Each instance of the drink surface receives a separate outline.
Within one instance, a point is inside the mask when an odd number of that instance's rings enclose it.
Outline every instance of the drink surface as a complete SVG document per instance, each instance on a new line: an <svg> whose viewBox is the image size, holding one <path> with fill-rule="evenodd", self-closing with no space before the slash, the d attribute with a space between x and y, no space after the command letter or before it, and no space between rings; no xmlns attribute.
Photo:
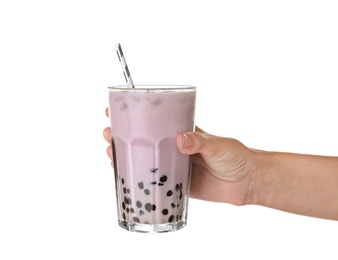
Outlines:
<svg viewBox="0 0 338 260"><path fill-rule="evenodd" d="M186 220L186 208L188 201L191 163L189 156L181 154L176 146L176 138L179 133L185 131L192 131L194 127L195 99L196 91L149 92L111 91L109 95L110 107L111 131L114 154L114 165L119 214L119 219L129 222L145 224L162 224Z"/></svg>

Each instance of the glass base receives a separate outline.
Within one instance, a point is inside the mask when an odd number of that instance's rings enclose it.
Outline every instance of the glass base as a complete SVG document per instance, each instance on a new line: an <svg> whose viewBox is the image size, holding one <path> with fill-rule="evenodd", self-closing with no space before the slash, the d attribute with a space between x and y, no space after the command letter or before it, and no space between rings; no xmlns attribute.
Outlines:
<svg viewBox="0 0 338 260"><path fill-rule="evenodd" d="M186 221L180 220L182 221L168 223L162 224L143 224L132 222L123 221L119 221L119 226L127 230L132 232L149 233L160 233L171 232L179 230L186 226Z"/></svg>

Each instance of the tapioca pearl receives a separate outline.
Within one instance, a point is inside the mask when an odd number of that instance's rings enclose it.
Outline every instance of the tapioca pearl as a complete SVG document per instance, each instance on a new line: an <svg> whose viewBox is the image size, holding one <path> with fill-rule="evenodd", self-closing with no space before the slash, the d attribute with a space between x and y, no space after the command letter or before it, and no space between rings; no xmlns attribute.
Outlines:
<svg viewBox="0 0 338 260"><path fill-rule="evenodd" d="M151 168L150 171L152 173L157 173L155 172L159 169L157 168Z"/></svg>
<svg viewBox="0 0 338 260"><path fill-rule="evenodd" d="M128 214L129 212L129 208L127 206L126 211Z"/></svg>
<svg viewBox="0 0 338 260"><path fill-rule="evenodd" d="M176 184L175 189L177 192L180 190L180 185L178 184Z"/></svg>
<svg viewBox="0 0 338 260"><path fill-rule="evenodd" d="M135 213L135 212L134 208L130 208L130 213L133 213L131 214Z"/></svg>
<svg viewBox="0 0 338 260"><path fill-rule="evenodd" d="M169 197L173 195L173 191L171 190L170 190L165 194Z"/></svg>
<svg viewBox="0 0 338 260"><path fill-rule="evenodd" d="M166 182L167 181L167 177L168 176L164 175L160 177L160 181L162 182Z"/></svg>
<svg viewBox="0 0 338 260"><path fill-rule="evenodd" d="M140 208L142 207L142 203L139 201L137 201L136 204L137 207Z"/></svg>
<svg viewBox="0 0 338 260"><path fill-rule="evenodd" d="M145 189L144 192L147 196L148 195L150 194L150 191L147 189Z"/></svg>
<svg viewBox="0 0 338 260"><path fill-rule="evenodd" d="M182 199L183 193L181 191L180 194L179 199Z"/></svg>
<svg viewBox="0 0 338 260"><path fill-rule="evenodd" d="M150 203L146 203L145 205L145 209L149 212L153 211L152 210L152 205Z"/></svg>
<svg viewBox="0 0 338 260"><path fill-rule="evenodd" d="M121 181L122 184L126 183L125 182L124 178L122 178Z"/></svg>
<svg viewBox="0 0 338 260"><path fill-rule="evenodd" d="M140 210L139 213L140 217L141 216L145 214L143 210Z"/></svg>
<svg viewBox="0 0 338 260"><path fill-rule="evenodd" d="M140 223L140 221L138 217L133 217L133 221L136 222Z"/></svg>
<svg viewBox="0 0 338 260"><path fill-rule="evenodd" d="M158 186L163 186L165 184L163 183L158 183Z"/></svg>
<svg viewBox="0 0 338 260"><path fill-rule="evenodd" d="M145 205L145 209L149 212L157 210L156 209L156 205L154 204L146 203Z"/></svg>
<svg viewBox="0 0 338 260"><path fill-rule="evenodd" d="M172 215L168 218L168 222L173 222L175 217L176 216Z"/></svg>
<svg viewBox="0 0 338 260"><path fill-rule="evenodd" d="M131 199L125 196L124 199L125 204L127 204L127 205L131 204Z"/></svg>
<svg viewBox="0 0 338 260"><path fill-rule="evenodd" d="M144 186L143 182L139 182L138 185L139 188L142 189L144 188Z"/></svg>
<svg viewBox="0 0 338 260"><path fill-rule="evenodd" d="M127 194L129 194L130 193L130 189L129 188L126 190Z"/></svg>
<svg viewBox="0 0 338 260"><path fill-rule="evenodd" d="M124 186L123 191L123 193L126 194L127 192L127 190Z"/></svg>
<svg viewBox="0 0 338 260"><path fill-rule="evenodd" d="M173 203L171 203L171 207L174 208L177 206Z"/></svg>
<svg viewBox="0 0 338 260"><path fill-rule="evenodd" d="M158 182L154 181L149 184L153 185L156 185L157 183Z"/></svg>
<svg viewBox="0 0 338 260"><path fill-rule="evenodd" d="M124 211L126 209L126 205L125 202L122 202L122 207Z"/></svg>
<svg viewBox="0 0 338 260"><path fill-rule="evenodd" d="M124 212L122 215L123 219L126 219L126 216Z"/></svg>
<svg viewBox="0 0 338 260"><path fill-rule="evenodd" d="M163 209L162 212L163 215L168 215L169 212L168 209Z"/></svg>

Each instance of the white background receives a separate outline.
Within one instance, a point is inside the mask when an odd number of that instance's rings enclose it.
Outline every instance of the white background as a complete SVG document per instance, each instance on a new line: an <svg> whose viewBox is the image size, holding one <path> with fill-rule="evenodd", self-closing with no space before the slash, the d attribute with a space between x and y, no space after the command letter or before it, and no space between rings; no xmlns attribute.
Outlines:
<svg viewBox="0 0 338 260"><path fill-rule="evenodd" d="M205 259L337 259L338 222L304 217L257 206L236 207L231 205L190 200L188 225L179 232L155 235L131 233L118 227L112 169L106 153L107 145L102 136L102 131L109 123L103 112L108 103L106 86L125 83L114 47L117 42L121 43L135 84L190 84L198 87L196 124L213 134L236 138L252 148L327 155L338 155L337 93L338 79L338 4L334 1L288 1L175 1L86 1L64 0L54 1L25 1L5 0L0 2L0 153L0 259L116 259L118 254L125 259L180 259L184 257Z"/></svg>

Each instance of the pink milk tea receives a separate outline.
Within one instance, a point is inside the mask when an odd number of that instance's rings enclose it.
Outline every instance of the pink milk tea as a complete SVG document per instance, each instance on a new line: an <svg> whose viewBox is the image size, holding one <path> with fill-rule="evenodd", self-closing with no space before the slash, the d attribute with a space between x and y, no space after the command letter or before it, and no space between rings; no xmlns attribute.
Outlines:
<svg viewBox="0 0 338 260"><path fill-rule="evenodd" d="M193 131L194 123L196 92L196 87L151 86L136 86L136 88L116 87L109 88L111 130L114 158L114 166L119 225L128 230L146 232L162 232L178 230L186 225L190 182L191 166L190 156L181 154L176 145L176 139L178 134L185 131Z"/></svg>

